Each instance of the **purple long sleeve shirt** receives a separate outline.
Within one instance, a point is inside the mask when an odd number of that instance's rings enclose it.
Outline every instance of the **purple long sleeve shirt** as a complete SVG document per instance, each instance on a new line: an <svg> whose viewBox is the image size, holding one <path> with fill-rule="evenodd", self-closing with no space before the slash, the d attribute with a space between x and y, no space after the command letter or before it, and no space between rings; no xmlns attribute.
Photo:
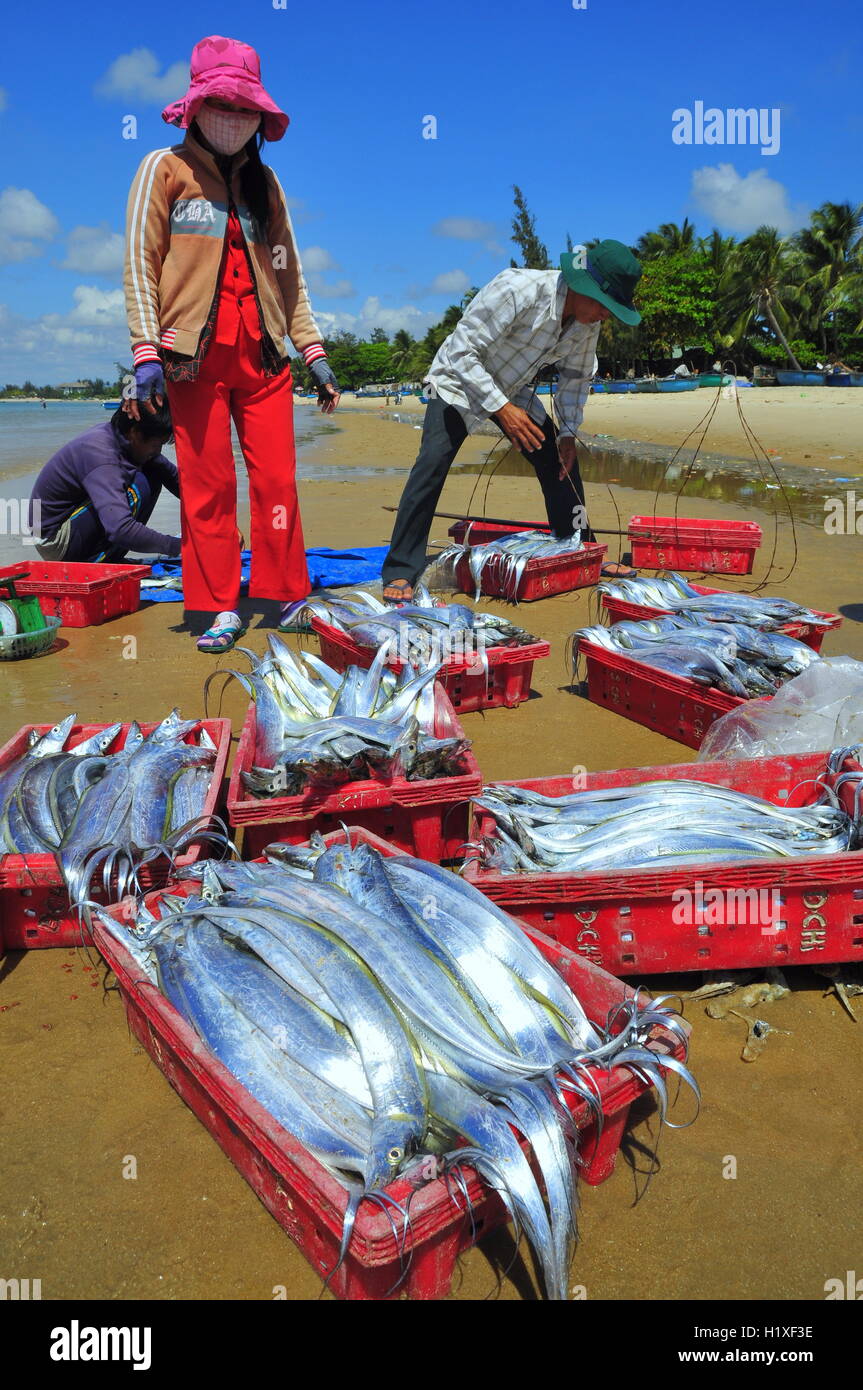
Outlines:
<svg viewBox="0 0 863 1390"><path fill-rule="evenodd" d="M144 554L152 553L176 556L180 554L180 538L161 533L136 520L130 511L126 490L139 470L179 498L179 481L176 466L162 454L144 464L136 464L128 455L126 441L110 420L83 433L62 447L42 468L34 485L30 507L30 525L33 526L33 503L40 502L39 527L43 539L50 540L61 524L79 507L91 502L112 546Z"/></svg>

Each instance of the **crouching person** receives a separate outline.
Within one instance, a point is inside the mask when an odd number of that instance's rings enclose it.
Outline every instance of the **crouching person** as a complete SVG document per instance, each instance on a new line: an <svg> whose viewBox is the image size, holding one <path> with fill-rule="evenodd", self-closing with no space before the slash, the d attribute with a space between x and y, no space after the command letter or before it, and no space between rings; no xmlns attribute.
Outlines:
<svg viewBox="0 0 863 1390"><path fill-rule="evenodd" d="M180 556L180 537L159 532L147 525L163 487L179 499L179 480L176 466L160 452L173 435L168 404L154 405L153 410L143 411L137 422L119 408L108 422L94 427L67 443L45 464L37 477L30 501L30 525L38 553L45 560L121 563L127 554Z"/></svg>

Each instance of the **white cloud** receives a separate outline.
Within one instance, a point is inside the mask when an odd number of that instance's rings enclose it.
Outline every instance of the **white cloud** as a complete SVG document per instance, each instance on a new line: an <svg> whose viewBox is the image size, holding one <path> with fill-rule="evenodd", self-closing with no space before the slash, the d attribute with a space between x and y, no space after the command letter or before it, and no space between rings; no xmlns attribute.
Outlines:
<svg viewBox="0 0 863 1390"><path fill-rule="evenodd" d="M286 195L285 199L292 223L299 225L308 223L321 215L309 209L304 199Z"/></svg>
<svg viewBox="0 0 863 1390"><path fill-rule="evenodd" d="M326 249L319 246L310 246L300 253L301 262L305 271L312 272L318 272L340 268Z"/></svg>
<svg viewBox="0 0 863 1390"><path fill-rule="evenodd" d="M43 248L36 243L53 240L59 233L60 227L55 215L28 189L8 187L0 193L0 263L19 262L40 254Z"/></svg>
<svg viewBox="0 0 863 1390"><path fill-rule="evenodd" d="M6 306L0 305L0 380L21 382L27 377L41 384L90 376L112 376L115 361L126 362L131 357L122 291L82 285L73 290L73 304L68 312L43 315L36 319L28 319L10 312Z"/></svg>
<svg viewBox="0 0 863 1390"><path fill-rule="evenodd" d="M313 298L352 298L356 293L355 287L350 280L343 278L329 284L321 273L313 271L306 276Z"/></svg>
<svg viewBox="0 0 863 1390"><path fill-rule="evenodd" d="M5 88L0 88L0 113L4 112L8 107L8 94Z"/></svg>
<svg viewBox="0 0 863 1390"><path fill-rule="evenodd" d="M471 285L471 280L462 269L454 269L435 276L434 280L416 296L421 297L440 294L460 297Z"/></svg>
<svg viewBox="0 0 863 1390"><path fill-rule="evenodd" d="M462 217L452 217L441 219L432 229L434 235L469 241L485 241L494 237L496 229L494 224L477 219Z"/></svg>
<svg viewBox="0 0 863 1390"><path fill-rule="evenodd" d="M107 327L114 326L125 328L127 323L124 292L120 289L105 290L99 287L82 285L75 288L73 292L74 307L66 317L66 323L75 326Z"/></svg>
<svg viewBox="0 0 863 1390"><path fill-rule="evenodd" d="M505 255L505 251L495 239L496 229L495 224L478 219L465 217L451 217L440 220L432 229L434 235L471 242L481 242L488 253L497 257Z"/></svg>
<svg viewBox="0 0 863 1390"><path fill-rule="evenodd" d="M124 239L122 235L112 230L106 221L94 227L78 226L70 231L66 258L61 264L61 268L87 273L113 275L122 270L124 259Z"/></svg>
<svg viewBox="0 0 863 1390"><path fill-rule="evenodd" d="M693 171L691 195L697 208L722 229L739 234L749 234L762 225L774 226L780 233L787 234L800 228L807 220L808 212L803 204L791 206L786 186L771 177L762 169L757 169L742 177L729 162L713 167L709 166Z"/></svg>
<svg viewBox="0 0 863 1390"><path fill-rule="evenodd" d="M189 83L189 64L181 61L175 62L160 75L160 64L155 54L147 48L139 48L117 57L93 88L97 95L108 98L125 98L163 105L182 96Z"/></svg>
<svg viewBox="0 0 863 1390"><path fill-rule="evenodd" d="M327 337L338 330L346 330L367 337L373 328L380 327L391 336L399 329L405 328L415 337L422 336L439 318L439 313L425 312L410 304L395 308L383 308L378 297L370 296L365 301L358 314L343 312L338 313L316 312L316 319Z"/></svg>

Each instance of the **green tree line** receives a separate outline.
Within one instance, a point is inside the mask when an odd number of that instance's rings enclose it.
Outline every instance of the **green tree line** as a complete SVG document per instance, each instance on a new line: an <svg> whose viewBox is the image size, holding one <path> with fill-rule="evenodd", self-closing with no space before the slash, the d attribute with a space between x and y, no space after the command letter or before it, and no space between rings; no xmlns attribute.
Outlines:
<svg viewBox="0 0 863 1390"><path fill-rule="evenodd" d="M635 298L643 319L635 329L610 318L603 326L599 346L600 370L621 374L631 366L642 371L669 360L677 348L706 360L733 360L740 372L766 363L807 369L836 355L852 366L863 366L863 205L828 202L812 213L809 225L791 237L782 236L775 228L763 226L741 241L714 230L702 238L688 219L645 232L631 248L644 267ZM419 339L400 329L392 338L377 328L368 342L347 331L336 334L325 343L340 383L348 390L370 383L422 381L440 345L452 330L477 289L473 288ZM521 189L515 186L512 238L521 256L510 265L549 270L553 266ZM295 376L305 385L311 385L301 359L294 360ZM597 243L595 238L584 243L588 250Z"/></svg>
<svg viewBox="0 0 863 1390"><path fill-rule="evenodd" d="M17 399L38 397L53 400L71 400L85 398L107 399L111 400L119 398L124 381L132 374L132 368L116 362L117 376L112 382L102 378L76 378L73 389L63 385L36 385L29 378L20 385L8 382L0 392L0 399Z"/></svg>

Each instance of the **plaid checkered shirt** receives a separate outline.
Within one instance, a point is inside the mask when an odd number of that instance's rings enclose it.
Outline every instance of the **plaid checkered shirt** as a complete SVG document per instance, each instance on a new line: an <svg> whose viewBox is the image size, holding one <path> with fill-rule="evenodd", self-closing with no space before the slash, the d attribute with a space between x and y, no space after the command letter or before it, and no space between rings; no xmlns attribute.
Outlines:
<svg viewBox="0 0 863 1390"><path fill-rule="evenodd" d="M514 268L499 273L472 299L458 325L440 347L430 367L426 383L428 390L459 410L471 432L510 401L528 411L534 421L543 425L547 413L531 384L542 365L557 364L559 377L555 399L562 437L576 436L597 365L595 352L601 324L584 325L573 320L563 329L562 318L567 286L562 274L554 270L542 271Z"/></svg>

